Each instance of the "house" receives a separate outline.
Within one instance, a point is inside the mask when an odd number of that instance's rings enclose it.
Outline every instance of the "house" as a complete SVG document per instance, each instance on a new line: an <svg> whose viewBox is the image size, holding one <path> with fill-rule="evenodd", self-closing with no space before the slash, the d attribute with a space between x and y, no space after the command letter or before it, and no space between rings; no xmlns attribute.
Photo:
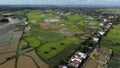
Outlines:
<svg viewBox="0 0 120 68"><path fill-rule="evenodd" d="M23 23L28 24L28 22L26 21Z"/></svg>
<svg viewBox="0 0 120 68"><path fill-rule="evenodd" d="M116 18L113 16L109 16L109 20L110 19Z"/></svg>
<svg viewBox="0 0 120 68"><path fill-rule="evenodd" d="M104 31L100 31L97 33L101 36L104 36L106 32L103 30Z"/></svg>
<svg viewBox="0 0 120 68"><path fill-rule="evenodd" d="M103 23L99 23L99 26L103 27L105 25Z"/></svg>
<svg viewBox="0 0 120 68"><path fill-rule="evenodd" d="M84 60L87 56L87 55L83 53L78 51L79 52L76 52L77 57L78 55L82 57Z"/></svg>
<svg viewBox="0 0 120 68"><path fill-rule="evenodd" d="M93 37L92 40L93 43L95 43L99 42L99 38L95 37Z"/></svg>
<svg viewBox="0 0 120 68"><path fill-rule="evenodd" d="M70 58L67 62L67 65L65 64L60 65L59 68L70 68L68 67L78 68L83 61L83 60L87 58L87 54L85 54L79 51L76 51Z"/></svg>
<svg viewBox="0 0 120 68"><path fill-rule="evenodd" d="M87 55L81 52L78 51L76 52L75 53L70 59L68 62L68 65L73 67L78 68L81 63L82 63L85 58L86 60Z"/></svg>
<svg viewBox="0 0 120 68"><path fill-rule="evenodd" d="M106 33L104 31L100 31L98 32L100 36L102 36Z"/></svg>
<svg viewBox="0 0 120 68"><path fill-rule="evenodd" d="M112 26L114 24L111 23L109 23L107 24Z"/></svg>
<svg viewBox="0 0 120 68"><path fill-rule="evenodd" d="M59 68L68 68L68 67L64 65L60 65Z"/></svg>
<svg viewBox="0 0 120 68"><path fill-rule="evenodd" d="M105 29L107 29L111 28L111 25L107 25L106 24Z"/></svg>
<svg viewBox="0 0 120 68"><path fill-rule="evenodd" d="M112 24L113 23L109 23L104 27L107 29L111 28Z"/></svg>
<svg viewBox="0 0 120 68"><path fill-rule="evenodd" d="M108 22L108 20L104 18L103 20L104 22Z"/></svg>
<svg viewBox="0 0 120 68"><path fill-rule="evenodd" d="M113 23L109 23L105 26L103 27L105 28L97 33L102 36L105 34L106 34L107 31L111 28L112 24Z"/></svg>

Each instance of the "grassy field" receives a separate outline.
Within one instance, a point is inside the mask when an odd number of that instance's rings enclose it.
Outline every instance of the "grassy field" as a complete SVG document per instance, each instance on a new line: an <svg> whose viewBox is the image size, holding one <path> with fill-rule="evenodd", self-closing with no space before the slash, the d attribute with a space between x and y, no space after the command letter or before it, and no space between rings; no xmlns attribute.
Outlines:
<svg viewBox="0 0 120 68"><path fill-rule="evenodd" d="M120 38L120 30L119 32L120 28L120 25L115 25L117 26L114 26L112 30L108 33L107 38L116 43L118 42L119 44L120 40L119 42Z"/></svg>
<svg viewBox="0 0 120 68"><path fill-rule="evenodd" d="M41 44L41 42L38 38L33 36L28 36L30 37L26 37L24 38L27 43L28 41L29 46L36 47L40 46Z"/></svg>
<svg viewBox="0 0 120 68"><path fill-rule="evenodd" d="M83 31L77 27L71 24L70 25L66 27L70 28L66 31L69 32L80 32L78 33L83 34L85 32Z"/></svg>
<svg viewBox="0 0 120 68"><path fill-rule="evenodd" d="M69 16L67 17L70 22L78 22L83 21L87 18L86 17L74 16Z"/></svg>
<svg viewBox="0 0 120 68"><path fill-rule="evenodd" d="M34 20L41 21L42 19L40 15L40 12L36 11L32 11L27 14L27 18L30 20Z"/></svg>
<svg viewBox="0 0 120 68"><path fill-rule="evenodd" d="M60 62L64 61L65 59L66 58L72 55L74 51L75 52L77 48L78 50L81 46L82 45L77 45L73 43L70 43L70 44L66 46L63 50L58 53L53 57L46 61L50 66L50 68L58 68L56 66L60 64Z"/></svg>
<svg viewBox="0 0 120 68"><path fill-rule="evenodd" d="M41 40L43 41L41 42L49 42L56 41L60 40L64 38L65 37L61 35L63 34L52 32L51 33L45 34L37 37Z"/></svg>
<svg viewBox="0 0 120 68"><path fill-rule="evenodd" d="M101 45L102 45L106 46L115 51L116 51L120 52L120 41L119 43L120 38L120 34L119 29L120 31L120 25L114 25L114 27L109 31L107 35L102 41Z"/></svg>
<svg viewBox="0 0 120 68"><path fill-rule="evenodd" d="M61 51L67 46L68 46L68 44L72 43L78 40L74 37L70 37L66 38L66 39L53 42L50 42L43 45L38 48L37 51L38 55L40 56L45 60L47 60L51 58L57 54L57 53Z"/></svg>

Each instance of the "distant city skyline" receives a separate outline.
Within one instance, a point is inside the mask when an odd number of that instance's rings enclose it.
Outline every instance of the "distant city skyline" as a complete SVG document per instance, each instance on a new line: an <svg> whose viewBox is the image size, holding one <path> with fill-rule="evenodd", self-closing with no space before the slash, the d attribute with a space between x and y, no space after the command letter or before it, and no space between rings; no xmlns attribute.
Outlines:
<svg viewBox="0 0 120 68"><path fill-rule="evenodd" d="M120 0L0 0L0 5L19 5L17 4L24 5L30 4L35 5L33 4L42 5L72 5L70 4L75 5L106 5L110 6L108 5L116 6L120 6L119 2L120 4Z"/></svg>

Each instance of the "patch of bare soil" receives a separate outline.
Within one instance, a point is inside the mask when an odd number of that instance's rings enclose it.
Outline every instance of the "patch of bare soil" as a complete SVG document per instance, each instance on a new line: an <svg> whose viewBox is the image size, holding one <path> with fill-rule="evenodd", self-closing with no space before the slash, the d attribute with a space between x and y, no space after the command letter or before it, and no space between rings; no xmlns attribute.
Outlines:
<svg viewBox="0 0 120 68"><path fill-rule="evenodd" d="M18 68L37 68L35 64L34 63L31 58L24 56L20 56L18 62Z"/></svg>
<svg viewBox="0 0 120 68"><path fill-rule="evenodd" d="M16 50L17 50L17 43L15 43L10 45L9 44L0 45L0 46L2 48L0 52L0 63L6 60L7 58L14 56L16 54ZM0 65L0 68L9 68L9 66L12 68L14 68L10 66L13 66L13 64L12 63L14 63L14 61L13 62L8 62L2 65ZM11 59L10 61L12 61ZM8 67L6 67L7 65ZM8 65L10 65L8 66ZM2 67L1 66L2 66Z"/></svg>
<svg viewBox="0 0 120 68"><path fill-rule="evenodd" d="M0 65L0 68L14 68L15 64L15 59L12 60L7 62L7 63Z"/></svg>
<svg viewBox="0 0 120 68"><path fill-rule="evenodd" d="M8 53L0 54L0 63L6 60L7 58L12 56L16 54L16 52L12 52L14 53ZM0 66L1 66L1 65L0 64Z"/></svg>
<svg viewBox="0 0 120 68"><path fill-rule="evenodd" d="M93 60L91 59L89 59L89 60L84 67L81 68L96 68L97 63Z"/></svg>
<svg viewBox="0 0 120 68"><path fill-rule="evenodd" d="M47 64L41 59L40 58L36 53L34 50L26 54L32 56L37 63L40 67L41 68L48 68L48 64Z"/></svg>
<svg viewBox="0 0 120 68"><path fill-rule="evenodd" d="M64 28L64 26L62 25L53 24L47 23L40 23L40 25L43 29L47 30L52 29L57 29Z"/></svg>

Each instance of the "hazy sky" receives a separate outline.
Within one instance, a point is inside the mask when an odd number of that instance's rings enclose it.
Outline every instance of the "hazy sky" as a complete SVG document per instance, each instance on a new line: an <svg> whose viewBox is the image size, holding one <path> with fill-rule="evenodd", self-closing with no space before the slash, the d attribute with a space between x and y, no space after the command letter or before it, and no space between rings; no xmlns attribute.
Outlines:
<svg viewBox="0 0 120 68"><path fill-rule="evenodd" d="M0 5L5 4L37 4L46 5L50 4L55 5L56 4L60 5L63 4L61 5L66 4L73 4L77 5L82 4L86 4L99 5L99 4L102 5L119 5L120 1L120 0L0 0Z"/></svg>

